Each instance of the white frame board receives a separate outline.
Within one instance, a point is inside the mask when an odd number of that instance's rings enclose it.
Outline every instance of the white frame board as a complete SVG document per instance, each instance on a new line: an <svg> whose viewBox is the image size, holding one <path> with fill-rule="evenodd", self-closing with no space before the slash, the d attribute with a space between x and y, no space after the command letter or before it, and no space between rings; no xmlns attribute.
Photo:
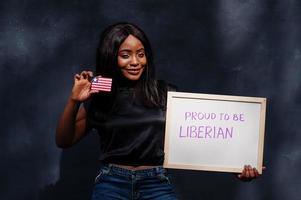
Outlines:
<svg viewBox="0 0 301 200"><path fill-rule="evenodd" d="M176 92L168 92L167 103L165 141L164 148L165 154L164 167L169 168L211 171L228 172L242 172L244 165L250 165L257 168L258 172L262 174L264 141L265 120L266 106L266 98L222 95Z"/></svg>

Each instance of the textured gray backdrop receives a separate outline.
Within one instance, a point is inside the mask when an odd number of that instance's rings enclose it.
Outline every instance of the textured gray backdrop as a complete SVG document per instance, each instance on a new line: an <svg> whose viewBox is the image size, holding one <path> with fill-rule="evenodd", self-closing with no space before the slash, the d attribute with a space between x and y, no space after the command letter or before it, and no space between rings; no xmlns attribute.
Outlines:
<svg viewBox="0 0 301 200"><path fill-rule="evenodd" d="M211 199L256 200L296 200L301 199L301 133L301 88L301 0L196 0L192 1L144 0L116 0L112 1L96 0L60 0L54 1L30 0L24 1L9 0L0 2L0 54L1 90L0 187L0 200L88 199L97 167L97 134L91 134L75 147L62 151L55 146L54 139L56 122L70 92L73 74L85 69L93 69L96 48L99 34L107 25L120 21L130 21L142 27L150 38L155 54L158 77L178 85L181 91L267 97L268 101L265 148L264 158L267 169L263 176L255 181L248 183L239 182L232 174L221 173L172 170L177 192L180 198L186 200Z"/></svg>

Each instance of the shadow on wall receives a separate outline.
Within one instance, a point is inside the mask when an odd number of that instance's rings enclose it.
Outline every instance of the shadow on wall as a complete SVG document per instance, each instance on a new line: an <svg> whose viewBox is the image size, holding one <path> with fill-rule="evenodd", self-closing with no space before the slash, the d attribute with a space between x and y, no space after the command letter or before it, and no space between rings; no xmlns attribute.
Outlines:
<svg viewBox="0 0 301 200"><path fill-rule="evenodd" d="M89 200L93 189L94 178L97 172L98 166L98 158L99 154L98 145L98 136L92 133L82 140L80 143L69 149L63 150L62 153L60 165L60 177L58 181L55 185L48 185L41 191L40 196L40 200L80 200Z"/></svg>
<svg viewBox="0 0 301 200"><path fill-rule="evenodd" d="M219 199L235 199L236 193L239 185L244 183L237 179L234 174L230 173L212 172L199 171L191 170L170 170L173 178L173 183L175 184L176 192L178 196L179 200L198 200L202 199L206 200L206 199L210 200Z"/></svg>

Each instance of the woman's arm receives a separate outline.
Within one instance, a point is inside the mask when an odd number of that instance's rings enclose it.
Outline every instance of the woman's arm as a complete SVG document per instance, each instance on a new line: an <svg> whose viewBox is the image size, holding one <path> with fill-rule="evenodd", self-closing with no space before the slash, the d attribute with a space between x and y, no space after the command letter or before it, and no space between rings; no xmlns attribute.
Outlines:
<svg viewBox="0 0 301 200"><path fill-rule="evenodd" d="M56 131L56 142L57 146L61 148L65 148L70 147L77 142L85 135L86 121L86 112L84 108L83 107L79 108L81 102L77 102L69 98L64 110L59 120Z"/></svg>
<svg viewBox="0 0 301 200"><path fill-rule="evenodd" d="M90 97L92 93L96 93L97 91L90 90L91 83L90 83L89 79L93 76L92 72L88 71L84 71L80 74L76 74L74 77L74 85L70 96L58 122L56 132L56 143L58 147L62 148L66 148L71 146L78 142L82 137L86 135L86 112L84 108L80 106L81 102L86 100Z"/></svg>

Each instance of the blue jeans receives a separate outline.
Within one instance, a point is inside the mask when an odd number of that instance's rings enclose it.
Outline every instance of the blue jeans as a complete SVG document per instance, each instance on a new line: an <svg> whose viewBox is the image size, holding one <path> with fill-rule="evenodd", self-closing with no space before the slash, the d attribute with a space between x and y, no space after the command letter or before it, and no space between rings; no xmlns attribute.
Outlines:
<svg viewBox="0 0 301 200"><path fill-rule="evenodd" d="M110 200L114 199L127 200L141 199L142 200L146 199L151 200L176 200L177 198L174 191L173 185L171 184L169 175L167 174L167 170L162 167L156 167L149 169L139 170L135 170L135 171L122 168L110 164L106 164L101 166L99 173L95 180L95 184L92 196L92 200Z"/></svg>

